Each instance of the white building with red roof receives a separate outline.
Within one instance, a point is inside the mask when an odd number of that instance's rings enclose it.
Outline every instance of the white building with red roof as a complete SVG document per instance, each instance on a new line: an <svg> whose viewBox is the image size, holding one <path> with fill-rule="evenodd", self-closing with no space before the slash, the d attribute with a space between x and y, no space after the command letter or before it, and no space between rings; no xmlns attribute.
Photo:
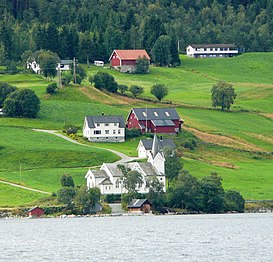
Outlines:
<svg viewBox="0 0 273 262"><path fill-rule="evenodd" d="M149 56L145 50L114 50L111 55L109 59L111 67L115 68L121 72L130 73L134 72L136 69L136 63L139 58L143 58L144 56L147 60L151 60Z"/></svg>

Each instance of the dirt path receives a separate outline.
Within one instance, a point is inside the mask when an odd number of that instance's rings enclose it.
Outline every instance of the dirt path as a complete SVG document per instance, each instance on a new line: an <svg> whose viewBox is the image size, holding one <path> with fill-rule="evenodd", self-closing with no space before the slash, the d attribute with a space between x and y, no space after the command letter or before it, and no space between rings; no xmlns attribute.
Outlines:
<svg viewBox="0 0 273 262"><path fill-rule="evenodd" d="M15 187L21 188L27 190L36 192L44 194L51 195L51 193L49 192L44 191L36 189L35 189L28 187L20 185L14 183L8 182L1 180L0 179L0 183L9 185Z"/></svg>
<svg viewBox="0 0 273 262"><path fill-rule="evenodd" d="M88 147L93 148L104 150L106 150L113 153L117 155L122 159L119 160L115 162L118 163L122 163L129 162L140 158L136 157L130 157L118 151L111 149L107 149L94 146L84 144L80 143L79 142L72 139L64 135L57 133L57 130L48 130L36 129L32 129L35 131L39 132L43 132L55 135L72 143L79 145Z"/></svg>

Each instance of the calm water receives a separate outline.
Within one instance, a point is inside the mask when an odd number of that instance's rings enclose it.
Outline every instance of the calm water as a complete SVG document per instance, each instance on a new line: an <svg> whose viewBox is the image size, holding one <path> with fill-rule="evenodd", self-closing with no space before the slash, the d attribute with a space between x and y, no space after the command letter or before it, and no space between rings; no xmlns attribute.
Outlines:
<svg viewBox="0 0 273 262"><path fill-rule="evenodd" d="M273 213L268 214L242 214L208 215L168 216L155 216L82 218L21 220L17 219L11 220L0 220L0 261L134 261L237 261L273 261Z"/></svg>

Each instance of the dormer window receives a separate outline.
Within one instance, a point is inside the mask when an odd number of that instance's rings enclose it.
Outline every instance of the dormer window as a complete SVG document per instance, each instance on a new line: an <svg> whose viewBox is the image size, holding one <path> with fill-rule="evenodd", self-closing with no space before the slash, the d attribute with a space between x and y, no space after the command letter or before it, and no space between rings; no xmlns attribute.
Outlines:
<svg viewBox="0 0 273 262"><path fill-rule="evenodd" d="M143 112L143 115L146 117L147 116L145 112Z"/></svg>
<svg viewBox="0 0 273 262"><path fill-rule="evenodd" d="M158 116L157 112L154 112L154 115L157 116Z"/></svg>
<svg viewBox="0 0 273 262"><path fill-rule="evenodd" d="M168 112L165 112L166 116L170 117L168 116L170 116Z"/></svg>
<svg viewBox="0 0 273 262"><path fill-rule="evenodd" d="M98 128L100 125L100 123L95 124L97 125Z"/></svg>

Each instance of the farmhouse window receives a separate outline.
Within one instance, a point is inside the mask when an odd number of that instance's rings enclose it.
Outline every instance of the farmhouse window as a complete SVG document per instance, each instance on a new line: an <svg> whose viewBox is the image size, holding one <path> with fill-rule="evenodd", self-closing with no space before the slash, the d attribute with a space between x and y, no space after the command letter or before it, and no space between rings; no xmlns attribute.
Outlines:
<svg viewBox="0 0 273 262"><path fill-rule="evenodd" d="M105 130L105 134L109 134L109 130Z"/></svg>
<svg viewBox="0 0 273 262"><path fill-rule="evenodd" d="M121 134L121 132L122 131L118 130L118 134Z"/></svg>
<svg viewBox="0 0 273 262"><path fill-rule="evenodd" d="M96 134L101 134L101 130L96 130L95 129L94 134L98 135Z"/></svg>

